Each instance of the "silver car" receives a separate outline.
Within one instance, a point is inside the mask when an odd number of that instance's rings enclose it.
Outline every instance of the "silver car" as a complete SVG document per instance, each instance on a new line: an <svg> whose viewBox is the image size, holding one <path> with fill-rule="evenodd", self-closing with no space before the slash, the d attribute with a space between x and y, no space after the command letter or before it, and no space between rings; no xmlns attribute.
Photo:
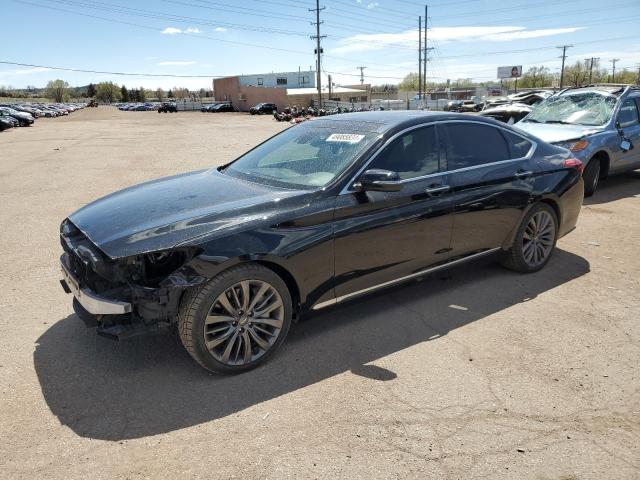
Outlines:
<svg viewBox="0 0 640 480"><path fill-rule="evenodd" d="M532 112L519 122L515 126L550 143L567 148L585 165L584 175L585 196L592 195L596 189L599 181L611 175L631 171L640 168L640 87L597 86L565 89L551 96L535 107Z"/></svg>

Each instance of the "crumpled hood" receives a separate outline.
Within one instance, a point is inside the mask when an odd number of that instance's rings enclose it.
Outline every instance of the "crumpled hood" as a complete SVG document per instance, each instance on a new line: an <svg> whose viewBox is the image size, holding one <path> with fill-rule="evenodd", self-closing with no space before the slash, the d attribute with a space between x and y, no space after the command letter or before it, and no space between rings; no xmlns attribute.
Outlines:
<svg viewBox="0 0 640 480"><path fill-rule="evenodd" d="M69 219L94 243L111 258L119 258L173 247L199 236L210 234L222 229L236 227L268 218L270 212L275 211L277 203L284 198L303 194L303 191L290 191L246 182L221 174L215 170L193 172L143 183L108 195L85 206L70 215Z"/></svg>
<svg viewBox="0 0 640 480"><path fill-rule="evenodd" d="M543 140L549 143L554 143L577 139L603 130L604 127L599 127L575 125L551 124L547 124L528 122L523 120L515 124L514 126Z"/></svg>

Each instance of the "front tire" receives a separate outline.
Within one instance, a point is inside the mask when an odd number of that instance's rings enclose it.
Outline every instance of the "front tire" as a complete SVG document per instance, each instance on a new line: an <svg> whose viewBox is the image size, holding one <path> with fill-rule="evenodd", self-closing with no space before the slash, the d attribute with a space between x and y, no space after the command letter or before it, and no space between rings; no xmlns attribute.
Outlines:
<svg viewBox="0 0 640 480"><path fill-rule="evenodd" d="M544 203L536 203L529 211L521 223L516 234L514 242L511 248L503 253L501 260L503 266L511 270L522 273L530 273L538 271L546 265L551 257L556 245L558 228L558 221L555 211L548 205Z"/></svg>
<svg viewBox="0 0 640 480"><path fill-rule="evenodd" d="M292 315L292 304L290 292L282 279L271 270L256 264L244 264L225 271L203 286L187 292L181 303L178 316L178 328L181 340L189 354L204 368L215 373L229 374L240 373L254 368L266 361L282 344L290 327Z"/></svg>
<svg viewBox="0 0 640 480"><path fill-rule="evenodd" d="M589 161L586 167L583 174L584 184L584 196L587 197L593 195L597 188L599 182L601 170L601 163L598 158L594 158Z"/></svg>

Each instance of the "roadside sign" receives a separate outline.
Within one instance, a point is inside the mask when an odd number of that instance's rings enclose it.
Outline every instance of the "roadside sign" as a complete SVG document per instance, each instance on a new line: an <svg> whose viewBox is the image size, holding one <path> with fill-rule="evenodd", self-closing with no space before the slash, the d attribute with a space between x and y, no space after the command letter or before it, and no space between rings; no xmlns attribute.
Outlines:
<svg viewBox="0 0 640 480"><path fill-rule="evenodd" d="M516 78L521 77L522 73L522 65L516 66L508 66L498 67L497 72L497 79Z"/></svg>

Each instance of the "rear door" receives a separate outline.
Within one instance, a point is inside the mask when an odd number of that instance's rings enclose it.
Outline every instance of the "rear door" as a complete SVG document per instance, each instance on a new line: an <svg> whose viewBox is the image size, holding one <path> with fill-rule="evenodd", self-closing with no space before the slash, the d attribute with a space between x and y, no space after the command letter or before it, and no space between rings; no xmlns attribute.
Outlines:
<svg viewBox="0 0 640 480"><path fill-rule="evenodd" d="M453 192L454 207L452 243L450 255L452 259L501 246L520 220L523 211L528 205L534 189L535 176L539 169L531 157L535 149L535 143L506 129L484 123L469 121L453 121L440 124L439 130L445 167L449 174L449 183Z"/></svg>

